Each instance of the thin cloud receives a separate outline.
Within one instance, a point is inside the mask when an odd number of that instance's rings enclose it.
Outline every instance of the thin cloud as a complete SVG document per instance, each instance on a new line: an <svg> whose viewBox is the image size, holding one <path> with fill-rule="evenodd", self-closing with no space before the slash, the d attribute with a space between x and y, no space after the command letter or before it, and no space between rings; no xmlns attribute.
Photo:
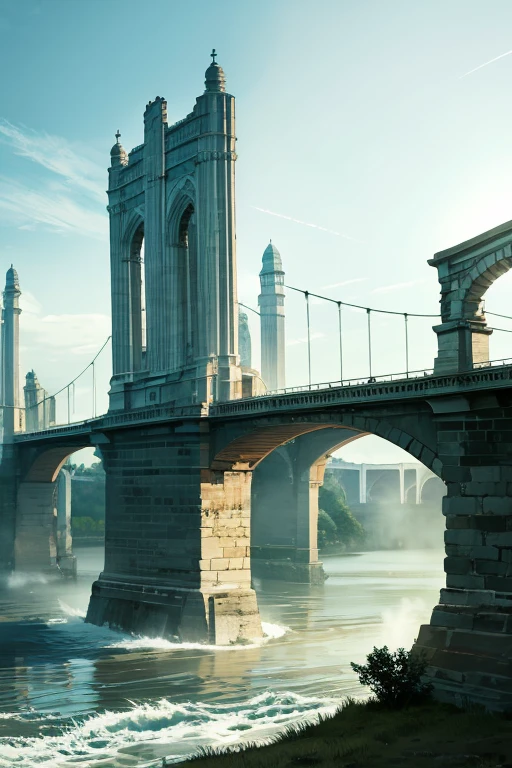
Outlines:
<svg viewBox="0 0 512 768"><path fill-rule="evenodd" d="M355 278L332 284L321 286L318 290L329 290L353 284L362 282L367 280L369 278Z"/></svg>
<svg viewBox="0 0 512 768"><path fill-rule="evenodd" d="M422 280L417 280L413 281L403 282L387 285L388 286L381 286L376 288L371 291L372 294L378 294L390 292L401 289L406 288L412 287L421 283L425 281Z"/></svg>
<svg viewBox="0 0 512 768"><path fill-rule="evenodd" d="M498 56L470 70L459 77L460 80L479 70L499 60L512 54L512 50L509 51Z"/></svg>
<svg viewBox="0 0 512 768"><path fill-rule="evenodd" d="M290 221L328 233L358 243L365 243L363 241L343 233L309 222L304 221L293 217L275 212L255 206L250 206L254 209L260 212Z"/></svg>
<svg viewBox="0 0 512 768"><path fill-rule="evenodd" d="M60 234L75 232L95 239L106 240L108 236L108 221L106 215L96 210L92 210L73 200L69 194L48 188L37 191L6 177L0 177L0 219L7 223L16 225L19 229L32 230L38 225Z"/></svg>
<svg viewBox="0 0 512 768"><path fill-rule="evenodd" d="M296 339L287 341L285 346L292 346L300 344L308 343L308 336ZM310 335L310 340L313 341L320 338L324 338L325 334L321 332L315 332Z"/></svg>
<svg viewBox="0 0 512 768"><path fill-rule="evenodd" d="M74 150L71 144L61 137L40 133L28 128L16 126L4 119L0 119L0 138L12 148L15 154L29 159L53 173L63 178L71 185L84 191L94 199L105 203L104 178L106 174L104 169L84 157L82 153Z"/></svg>

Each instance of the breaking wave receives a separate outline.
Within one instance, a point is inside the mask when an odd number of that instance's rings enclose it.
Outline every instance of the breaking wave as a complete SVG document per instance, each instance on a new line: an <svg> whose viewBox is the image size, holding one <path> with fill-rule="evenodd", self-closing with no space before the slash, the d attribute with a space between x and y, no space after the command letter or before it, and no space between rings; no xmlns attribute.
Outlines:
<svg viewBox="0 0 512 768"><path fill-rule="evenodd" d="M56 736L54 719L31 712L1 716L21 721L41 720L41 729L53 726L51 735L32 737L19 736L0 739L0 768L92 768L103 764L125 766L161 766L164 756L168 764L179 762L206 746L219 747L235 746L244 742L264 743L279 731L299 722L316 721L321 716L334 713L340 705L340 700L304 696L290 692L278 693L267 691L246 701L233 704L188 703L175 704L165 699L152 703L137 705L127 711L115 712L108 711L85 718L80 722L73 720Z"/></svg>
<svg viewBox="0 0 512 768"><path fill-rule="evenodd" d="M152 638L143 636L129 636L112 643L106 646L107 648L133 650L141 649L166 650L174 650L187 649L220 651L242 649L256 648L270 640L282 638L287 632L291 632L290 628L285 626L264 622L262 622L263 638L260 640L242 645L210 645L202 643L184 642L175 642L159 637Z"/></svg>

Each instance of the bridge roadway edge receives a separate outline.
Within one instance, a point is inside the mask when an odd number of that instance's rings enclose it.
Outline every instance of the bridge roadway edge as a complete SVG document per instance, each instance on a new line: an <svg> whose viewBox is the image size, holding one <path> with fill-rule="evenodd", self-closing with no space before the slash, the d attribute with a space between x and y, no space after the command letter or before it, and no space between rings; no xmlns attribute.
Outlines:
<svg viewBox="0 0 512 768"><path fill-rule="evenodd" d="M415 648L427 655L436 696L459 704L473 700L495 710L512 709L512 368L505 367L449 377L450 384L439 384L448 377L430 377L430 381L393 383L393 392L375 392L375 385L362 385L357 396L331 391L297 394L293 403L287 395L216 405L209 415L186 416L180 420L169 413L135 424L128 413L126 427L98 419L93 428L107 437L114 455L117 441L125 444L107 471L113 478L110 501L117 501L127 514L111 518L112 559L99 581L117 590L122 601L122 580L138 587L132 595L139 606L163 605L148 574L141 566L143 553L172 535L175 545L165 550L166 563L189 557L188 584L179 587L176 579L174 597L185 589L201 597L199 614L190 608L190 634L219 642L223 631L211 638L215 603L238 590L241 598L250 586L249 560L232 551L246 546L250 506L251 457L242 455L241 448L258 423L268 437L282 420L300 431L315 423L315 427L339 425L377 434L399 445L428 466L446 482L448 494L442 505L447 529L445 533L447 582L429 625L421 626ZM143 469L173 468L174 474L156 480L169 496L162 496L154 486L148 498L134 492L151 485ZM236 607L232 609L224 602L226 619L224 639L243 638ZM129 617L120 618L132 631L153 621L152 631L159 632L161 608L138 624L135 605ZM176 478L187 478L180 504L156 503L156 498L172 499L170 488L178 489ZM24 436L15 445L21 452L32 442L52 443L57 436ZM149 461L145 453L159 450L158 441L170 452L163 456L151 455L152 466L129 467L127 462ZM247 623L257 619L255 593L248 593ZM221 582L212 589L211 575L226 565L224 578L239 580ZM177 455L188 439L197 457ZM210 543L203 549L198 532L210 528ZM122 558L115 545L121 530L126 534ZM130 546L141 549L132 568L128 553ZM129 433L140 431L138 447L130 446ZM123 471L137 469L132 483L126 483ZM175 438L163 439L173 420ZM100 624L107 619L99 613L89 618ZM124 564L124 575L115 571L115 564ZM400 393L397 388L412 385L415 389ZM226 534L229 528L236 532L231 542ZM185 425L178 440L178 423ZM234 561L230 576L229 559Z"/></svg>

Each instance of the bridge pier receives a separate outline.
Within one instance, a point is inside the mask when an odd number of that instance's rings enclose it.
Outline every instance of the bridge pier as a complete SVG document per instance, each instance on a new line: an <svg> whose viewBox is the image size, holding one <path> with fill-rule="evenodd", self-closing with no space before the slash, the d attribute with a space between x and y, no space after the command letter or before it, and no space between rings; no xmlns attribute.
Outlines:
<svg viewBox="0 0 512 768"><path fill-rule="evenodd" d="M441 590L440 603L434 608L430 624L421 627L415 648L426 655L429 662L428 673L431 677L437 698L463 705L467 701L481 704L491 710L511 710L512 704L512 408L496 408L490 410L452 415L450 421L439 424L438 438L439 454L445 466L443 476L447 483L448 495L443 500L443 513L446 518L445 546L446 589ZM488 400L497 399L489 394Z"/></svg>
<svg viewBox="0 0 512 768"><path fill-rule="evenodd" d="M251 589L250 552L250 503L251 473L242 468L234 471L212 472L208 469L209 443L208 426L192 420L174 425L111 433L109 445L102 445L106 479L105 569L93 586L87 622L141 634L224 645L258 639L262 633L255 592Z"/></svg>
<svg viewBox="0 0 512 768"><path fill-rule="evenodd" d="M260 578L290 581L298 583L323 584L326 579L322 563L318 559L318 532L319 488L323 483L327 453L360 436L361 432L345 429L330 428L301 435L270 453L254 470L251 523L252 529L252 544L251 551L253 575Z"/></svg>

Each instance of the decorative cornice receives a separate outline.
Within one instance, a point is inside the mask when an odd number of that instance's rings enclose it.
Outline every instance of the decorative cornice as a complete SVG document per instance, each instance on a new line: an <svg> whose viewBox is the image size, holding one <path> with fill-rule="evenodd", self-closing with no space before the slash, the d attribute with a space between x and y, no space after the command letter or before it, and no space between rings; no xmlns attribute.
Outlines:
<svg viewBox="0 0 512 768"><path fill-rule="evenodd" d="M237 161L237 154L233 151L204 150L197 153L195 161L196 164L201 164L199 163L215 160L226 160Z"/></svg>

